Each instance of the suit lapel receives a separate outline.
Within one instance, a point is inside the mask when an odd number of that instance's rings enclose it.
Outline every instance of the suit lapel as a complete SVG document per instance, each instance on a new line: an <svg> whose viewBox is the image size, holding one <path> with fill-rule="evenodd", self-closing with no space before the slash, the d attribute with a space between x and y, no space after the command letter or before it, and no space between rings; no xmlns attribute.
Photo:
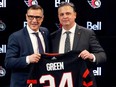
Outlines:
<svg viewBox="0 0 116 87"><path fill-rule="evenodd" d="M48 49L48 44L47 35L46 37L45 32L40 29L39 30L41 33L45 42L45 47L46 45L45 50L45 52L48 52L49 47Z"/></svg>
<svg viewBox="0 0 116 87"><path fill-rule="evenodd" d="M80 38L81 33L80 30L79 26L77 24L76 26L74 38L73 49L73 50L77 50Z"/></svg>
<svg viewBox="0 0 116 87"><path fill-rule="evenodd" d="M62 29L59 29L57 35L56 33L56 37L54 41L53 42L54 45L53 50L54 48L53 52L57 52L58 54L59 48L60 40Z"/></svg>
<svg viewBox="0 0 116 87"><path fill-rule="evenodd" d="M34 53L32 45L31 40L28 33L26 26L23 30L24 31L24 35L25 41L27 44L28 49L30 53Z"/></svg>

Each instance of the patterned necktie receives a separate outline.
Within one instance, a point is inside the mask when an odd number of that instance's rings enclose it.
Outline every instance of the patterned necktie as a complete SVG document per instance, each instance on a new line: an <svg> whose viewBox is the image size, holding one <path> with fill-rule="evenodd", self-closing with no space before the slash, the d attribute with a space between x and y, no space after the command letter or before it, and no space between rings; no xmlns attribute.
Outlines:
<svg viewBox="0 0 116 87"><path fill-rule="evenodd" d="M39 50L39 53L44 53L43 47L40 39L38 35L38 32L34 33L33 33L37 38Z"/></svg>
<svg viewBox="0 0 116 87"><path fill-rule="evenodd" d="M72 32L68 31L64 33L66 33L66 35L65 46L64 53L69 52L71 50L70 45L70 38L69 34Z"/></svg>

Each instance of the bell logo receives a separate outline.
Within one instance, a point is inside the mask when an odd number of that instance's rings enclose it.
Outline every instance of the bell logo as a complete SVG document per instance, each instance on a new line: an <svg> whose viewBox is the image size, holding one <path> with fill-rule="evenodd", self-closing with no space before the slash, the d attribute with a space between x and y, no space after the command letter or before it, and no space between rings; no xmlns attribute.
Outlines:
<svg viewBox="0 0 116 87"><path fill-rule="evenodd" d="M23 27L26 27L27 26L27 22L25 21L24 20Z"/></svg>
<svg viewBox="0 0 116 87"><path fill-rule="evenodd" d="M97 70L93 70L94 77L95 76L101 76L101 67L97 67Z"/></svg>
<svg viewBox="0 0 116 87"><path fill-rule="evenodd" d="M55 7L58 7L60 4L60 0L55 0ZM64 1L69 3L70 1L71 0L66 0Z"/></svg>
<svg viewBox="0 0 116 87"><path fill-rule="evenodd" d="M98 21L97 24L92 24L92 22L88 21L87 24L87 28L93 30L101 30L101 22Z"/></svg>
<svg viewBox="0 0 116 87"><path fill-rule="evenodd" d="M2 0L0 3L0 9L2 7L6 7L6 0Z"/></svg>
<svg viewBox="0 0 116 87"><path fill-rule="evenodd" d="M2 45L2 47L0 47L0 53L6 53L6 45Z"/></svg>

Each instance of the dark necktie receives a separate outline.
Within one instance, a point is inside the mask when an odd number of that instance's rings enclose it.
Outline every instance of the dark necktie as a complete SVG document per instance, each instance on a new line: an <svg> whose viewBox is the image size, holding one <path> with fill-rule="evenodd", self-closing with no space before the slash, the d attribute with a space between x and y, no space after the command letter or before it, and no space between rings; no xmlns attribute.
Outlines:
<svg viewBox="0 0 116 87"><path fill-rule="evenodd" d="M44 53L43 47L40 39L38 35L38 31L37 33L32 33L35 34L35 35L37 38L39 50L39 53Z"/></svg>
<svg viewBox="0 0 116 87"><path fill-rule="evenodd" d="M68 31L64 33L66 33L66 35L65 46L64 53L69 52L71 50L70 45L70 38L69 34L72 32Z"/></svg>

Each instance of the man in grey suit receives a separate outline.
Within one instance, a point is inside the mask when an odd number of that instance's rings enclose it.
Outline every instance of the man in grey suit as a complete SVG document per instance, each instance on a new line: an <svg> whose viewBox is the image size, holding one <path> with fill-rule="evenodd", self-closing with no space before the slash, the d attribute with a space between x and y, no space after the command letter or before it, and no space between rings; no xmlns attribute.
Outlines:
<svg viewBox="0 0 116 87"><path fill-rule="evenodd" d="M47 28L43 27L41 27L41 23L43 22L44 17L44 13L43 8L39 5L32 5L27 9L26 18L27 22L27 26L20 30L10 35L8 40L7 51L5 60L5 64L6 68L10 69L11 71L11 80L10 87L26 87L27 83L26 83L28 76L29 71L31 64L36 63L40 60L41 56L40 52L39 54L40 48L37 42L37 37L33 34L36 32L37 32L40 38L40 40L42 44L43 50L44 52L48 52L49 50L48 46L48 42L49 32Z"/></svg>
<svg viewBox="0 0 116 87"><path fill-rule="evenodd" d="M65 45L66 43L67 45L67 41L65 44L66 35L65 31L66 32L70 32L69 37L70 35L70 50L73 50L80 51L80 54L78 56L85 60L87 59L92 62L95 62L97 64L103 62L107 61L106 60L106 55L103 49L96 38L96 37L95 33L91 30L87 29L86 28L79 25L75 22L76 17L77 15L74 4L72 3L65 2L61 2L61 3L58 8L58 16L61 26L62 26L61 29L58 30L52 33L50 37L51 37L51 44L52 50L50 51L57 53L65 53L64 48L65 50Z"/></svg>

